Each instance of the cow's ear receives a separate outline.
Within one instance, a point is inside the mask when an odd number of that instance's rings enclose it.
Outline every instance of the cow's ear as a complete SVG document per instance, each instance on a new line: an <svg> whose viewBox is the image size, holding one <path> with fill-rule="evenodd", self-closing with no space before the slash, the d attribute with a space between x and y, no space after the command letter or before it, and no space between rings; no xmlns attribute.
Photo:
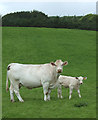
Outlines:
<svg viewBox="0 0 98 120"><path fill-rule="evenodd" d="M69 64L68 63L68 61L64 61L66 62L63 62L62 66Z"/></svg>
<svg viewBox="0 0 98 120"><path fill-rule="evenodd" d="M88 77L83 77L83 80L86 80L87 78Z"/></svg>
<svg viewBox="0 0 98 120"><path fill-rule="evenodd" d="M78 77L76 77L74 78L78 79Z"/></svg>
<svg viewBox="0 0 98 120"><path fill-rule="evenodd" d="M51 62L51 65L55 66L57 65L53 62Z"/></svg>

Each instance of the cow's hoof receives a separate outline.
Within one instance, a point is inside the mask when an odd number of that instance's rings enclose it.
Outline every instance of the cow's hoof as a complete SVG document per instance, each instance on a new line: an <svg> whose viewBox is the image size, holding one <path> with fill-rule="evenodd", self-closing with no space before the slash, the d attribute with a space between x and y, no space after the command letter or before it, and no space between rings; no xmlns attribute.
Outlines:
<svg viewBox="0 0 98 120"><path fill-rule="evenodd" d="M63 99L63 96L61 96L61 99Z"/></svg>
<svg viewBox="0 0 98 120"><path fill-rule="evenodd" d="M50 97L49 98L48 96L47 101L50 101Z"/></svg>
<svg viewBox="0 0 98 120"><path fill-rule="evenodd" d="M25 101L23 100L19 101L23 103Z"/></svg>
<svg viewBox="0 0 98 120"><path fill-rule="evenodd" d="M50 99L47 99L47 101L50 101Z"/></svg>
<svg viewBox="0 0 98 120"><path fill-rule="evenodd" d="M59 98L60 98L59 94L58 97Z"/></svg>
<svg viewBox="0 0 98 120"><path fill-rule="evenodd" d="M79 95L79 98L81 98L81 95Z"/></svg>
<svg viewBox="0 0 98 120"><path fill-rule="evenodd" d="M72 97L69 97L69 101L71 98Z"/></svg>
<svg viewBox="0 0 98 120"><path fill-rule="evenodd" d="M15 103L15 101L11 99L12 104L14 101Z"/></svg>

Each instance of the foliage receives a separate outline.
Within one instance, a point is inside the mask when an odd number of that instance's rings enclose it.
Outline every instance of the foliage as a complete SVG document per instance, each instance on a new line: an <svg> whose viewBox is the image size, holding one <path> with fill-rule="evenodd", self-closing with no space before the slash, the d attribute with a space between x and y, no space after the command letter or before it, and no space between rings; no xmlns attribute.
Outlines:
<svg viewBox="0 0 98 120"><path fill-rule="evenodd" d="M62 16L64 17L55 16L49 17L43 13L35 10L30 12L29 11L25 12L24 11L22 12L11 13L6 15L2 17L2 25L5 26L9 26L30 27L41 27L56 28L64 28L79 29L94 30L96 30L96 15L98 18L98 15L90 14L89 14L85 16Z"/></svg>
<svg viewBox="0 0 98 120"><path fill-rule="evenodd" d="M21 27L3 27L3 32L2 49L3 47L2 54L2 103L2 110L3 118L96 118L96 32L94 31L67 29L44 28ZM68 89L62 88L63 97L65 98L61 99L57 99L57 90L53 89L51 93L51 100L46 102L43 99L43 88L35 88L31 90L27 89L23 86L20 90L20 93L25 102L21 104L15 96L16 103L12 103L10 102L10 98L9 91L7 94L5 87L6 79L7 65L14 62L26 64L37 64L48 63L52 61L55 61L56 59L67 60L69 64L68 65L64 67L62 75L75 76L87 76L88 79L84 81L84 83L80 88L82 98L79 98L78 95L77 91L74 90L72 95L72 99L70 100L68 99L69 91ZM76 107L74 106L75 104L80 106L82 107ZM84 106L86 102L87 106Z"/></svg>

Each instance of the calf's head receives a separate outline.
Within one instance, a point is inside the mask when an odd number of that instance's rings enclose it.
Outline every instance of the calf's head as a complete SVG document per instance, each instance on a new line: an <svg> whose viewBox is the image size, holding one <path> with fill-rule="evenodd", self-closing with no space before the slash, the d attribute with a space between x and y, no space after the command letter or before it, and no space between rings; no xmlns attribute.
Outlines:
<svg viewBox="0 0 98 120"><path fill-rule="evenodd" d="M86 80L87 78L88 77L84 77L80 76L81 77L76 77L77 80L78 78L79 84L83 84L83 80Z"/></svg>
<svg viewBox="0 0 98 120"><path fill-rule="evenodd" d="M55 66L56 70L57 73L61 73L63 70L63 66L68 64L68 62L67 61L63 62L62 60L56 60L55 64L54 62L51 62L51 65L54 66Z"/></svg>

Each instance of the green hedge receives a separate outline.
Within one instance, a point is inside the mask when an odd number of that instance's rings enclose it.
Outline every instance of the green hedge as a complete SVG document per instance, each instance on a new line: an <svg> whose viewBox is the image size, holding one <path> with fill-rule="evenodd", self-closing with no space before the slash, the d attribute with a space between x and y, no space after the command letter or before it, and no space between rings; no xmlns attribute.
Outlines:
<svg viewBox="0 0 98 120"><path fill-rule="evenodd" d="M41 12L34 10L34 11L29 12L31 11L24 12L26 11L21 12L11 13L6 15L2 17L2 25L5 26L9 26L24 27L41 27L56 28L62 28L77 29L93 30L96 30L96 20L98 16L98 15L93 14L89 14L84 16L62 16L64 17L54 16L50 17Z"/></svg>

